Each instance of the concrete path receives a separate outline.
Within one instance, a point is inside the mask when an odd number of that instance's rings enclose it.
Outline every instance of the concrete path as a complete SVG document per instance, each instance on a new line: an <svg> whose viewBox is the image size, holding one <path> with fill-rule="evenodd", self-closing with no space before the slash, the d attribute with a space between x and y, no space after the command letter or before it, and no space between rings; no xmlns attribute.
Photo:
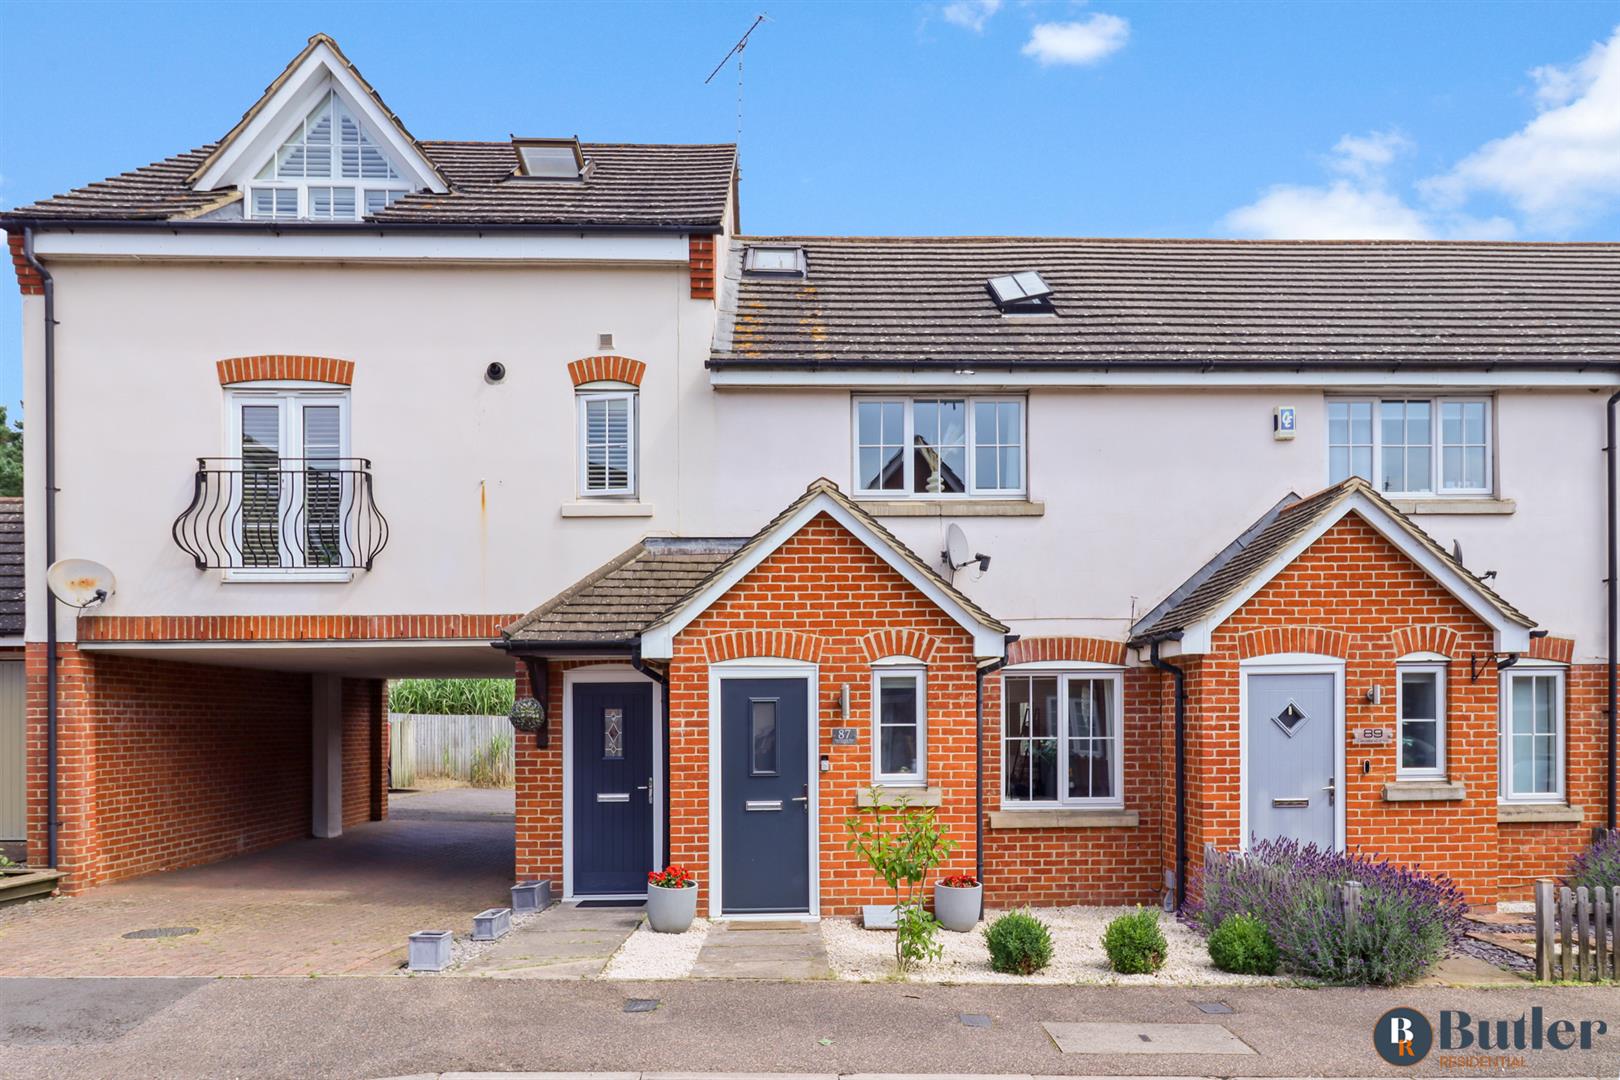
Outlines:
<svg viewBox="0 0 1620 1080"><path fill-rule="evenodd" d="M575 979L595 977L644 918L643 908L604 908L559 904L514 928L510 934L445 974L510 979Z"/></svg>
<svg viewBox="0 0 1620 1080"><path fill-rule="evenodd" d="M696 978L797 980L832 977L823 937L816 924L796 922L734 922L712 924L690 975Z"/></svg>
<svg viewBox="0 0 1620 1080"><path fill-rule="evenodd" d="M303 840L205 866L149 876L94 889L76 897L43 900L0 909L0 976L295 975L386 972L403 963L407 935L419 929L470 930L472 915L489 906L507 906L514 862L513 792L509 790L451 789L391 797L390 820L353 826L337 839ZM196 930L179 936L128 938L127 933L163 929Z"/></svg>
<svg viewBox="0 0 1620 1080"><path fill-rule="evenodd" d="M695 981L653 983L388 977L378 978L0 980L0 1062L16 1063L9 1072L35 1078L234 1077L363 1078L466 1071L693 1071L731 1073L855 1073L1079 1075L1438 1077L1459 1075L1613 1077L1620 1073L1620 994L1612 987L1467 990L1407 988L1383 992L1359 989L951 986L898 983ZM1386 1066L1371 1047L1371 1033L1381 1015L1400 1004L1436 1019L1441 1008L1466 1010L1474 1020L1514 1020L1539 1006L1548 1018L1603 1019L1609 1028L1590 1051L1526 1050L1522 1069L1448 1069L1432 1058L1406 1070ZM1061 1053L1043 1022L1210 1024L1230 1032L1256 1052L1251 1055ZM1219 1000L1231 1013L1209 1016L1196 1006ZM656 1001L652 1011L626 1011L631 998ZM969 1025L963 1016L989 1016L990 1026Z"/></svg>

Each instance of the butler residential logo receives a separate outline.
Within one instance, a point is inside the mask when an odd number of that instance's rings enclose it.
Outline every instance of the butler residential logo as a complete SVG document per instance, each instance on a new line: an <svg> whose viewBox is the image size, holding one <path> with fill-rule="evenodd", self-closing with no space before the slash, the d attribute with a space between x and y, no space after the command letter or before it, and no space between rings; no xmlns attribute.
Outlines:
<svg viewBox="0 0 1620 1080"><path fill-rule="evenodd" d="M1606 1021L1594 1019L1548 1019L1539 1005L1514 1019L1476 1019L1463 1010L1440 1010L1438 1026L1416 1009L1401 1007L1389 1010L1377 1021L1373 1034L1373 1046L1385 1061L1398 1066L1415 1065L1436 1050L1435 1065L1458 1068L1523 1068L1525 1051L1564 1050L1591 1050L1597 1038L1608 1033Z"/></svg>

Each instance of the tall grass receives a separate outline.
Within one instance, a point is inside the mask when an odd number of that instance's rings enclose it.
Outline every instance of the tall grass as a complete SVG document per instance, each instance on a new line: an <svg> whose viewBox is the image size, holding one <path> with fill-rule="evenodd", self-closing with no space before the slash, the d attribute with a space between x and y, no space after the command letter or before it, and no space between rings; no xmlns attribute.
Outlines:
<svg viewBox="0 0 1620 1080"><path fill-rule="evenodd" d="M473 715L500 716L510 714L514 703L515 685L512 679L489 678L485 679L406 679L391 682L389 688L389 708L391 712L421 715Z"/></svg>

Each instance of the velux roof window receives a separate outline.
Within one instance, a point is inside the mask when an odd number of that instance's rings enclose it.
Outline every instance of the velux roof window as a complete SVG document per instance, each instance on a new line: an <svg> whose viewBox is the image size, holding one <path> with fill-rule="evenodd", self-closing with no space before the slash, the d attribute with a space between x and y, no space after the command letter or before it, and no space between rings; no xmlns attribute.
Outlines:
<svg viewBox="0 0 1620 1080"><path fill-rule="evenodd" d="M518 158L517 176L537 179L560 180L579 180L586 173L587 165L577 137L564 139L545 139L513 138L513 142Z"/></svg>
<svg viewBox="0 0 1620 1080"><path fill-rule="evenodd" d="M992 278L987 283L987 290L1003 314L1050 314L1055 312L1051 299L1053 291L1036 271L1022 271Z"/></svg>
<svg viewBox="0 0 1620 1080"><path fill-rule="evenodd" d="M804 248L792 245L750 245L746 250L743 270L748 274L764 276L804 277L807 269Z"/></svg>

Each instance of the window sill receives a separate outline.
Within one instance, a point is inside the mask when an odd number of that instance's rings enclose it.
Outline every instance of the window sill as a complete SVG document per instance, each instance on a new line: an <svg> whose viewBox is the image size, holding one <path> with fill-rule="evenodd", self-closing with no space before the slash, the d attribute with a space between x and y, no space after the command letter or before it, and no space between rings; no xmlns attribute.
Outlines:
<svg viewBox="0 0 1620 1080"><path fill-rule="evenodd" d="M1498 824L1521 823L1568 823L1579 824L1584 821L1584 808L1556 803L1501 803L1498 808Z"/></svg>
<svg viewBox="0 0 1620 1080"><path fill-rule="evenodd" d="M896 807L901 799L905 799L908 806L921 807L938 807L943 804L942 789L936 786L926 788L888 784L862 787L857 791L856 806L866 808L877 806Z"/></svg>
<svg viewBox="0 0 1620 1080"><path fill-rule="evenodd" d="M603 518L607 517L622 518L644 518L653 516L655 509L654 504L637 501L622 501L605 499L601 501L585 500L561 504L560 515L565 518Z"/></svg>
<svg viewBox="0 0 1620 1080"><path fill-rule="evenodd" d="M353 580L353 571L349 569L327 570L228 569L222 572L222 582L235 584L250 583L271 583L282 584L305 583L347 583Z"/></svg>
<svg viewBox="0 0 1620 1080"><path fill-rule="evenodd" d="M1025 499L999 499L989 498L890 500L857 498L857 502L866 511L877 517L1044 517L1045 506L1043 502Z"/></svg>
<svg viewBox="0 0 1620 1080"><path fill-rule="evenodd" d="M989 814L989 827L993 830L1044 829L1130 828L1139 825L1139 814L1134 810L1040 809L995 811Z"/></svg>
<svg viewBox="0 0 1620 1080"><path fill-rule="evenodd" d="M1479 496L1475 497L1450 497L1398 498L1389 500L1395 507L1404 513L1418 515L1510 515L1516 512L1516 501L1508 499Z"/></svg>
<svg viewBox="0 0 1620 1080"><path fill-rule="evenodd" d="M1441 780L1413 780L1400 780L1384 785L1382 796L1385 802L1428 801L1454 801L1466 799L1466 792L1464 783Z"/></svg>

